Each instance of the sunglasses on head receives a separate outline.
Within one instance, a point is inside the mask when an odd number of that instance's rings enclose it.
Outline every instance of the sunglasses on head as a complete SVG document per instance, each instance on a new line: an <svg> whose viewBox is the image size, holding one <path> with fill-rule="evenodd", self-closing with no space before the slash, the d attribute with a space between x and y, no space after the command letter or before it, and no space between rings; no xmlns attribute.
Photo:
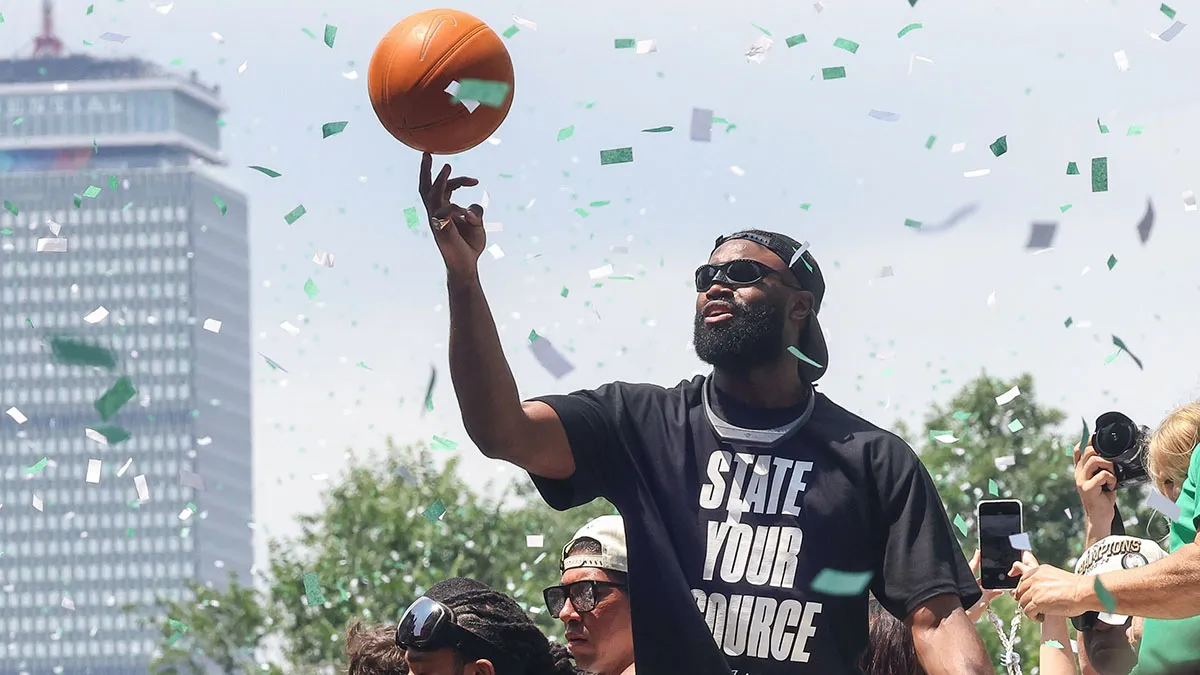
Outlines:
<svg viewBox="0 0 1200 675"><path fill-rule="evenodd" d="M599 596L597 588L611 588L626 589L628 585L592 580L585 580L568 584L553 586L544 589L543 594L546 606L552 617L557 617L565 606L566 600L570 599L574 609L579 612L589 612L595 610Z"/></svg>
<svg viewBox="0 0 1200 675"><path fill-rule="evenodd" d="M737 286L753 285L760 282L770 275L779 275L782 284L797 290L804 290L789 281L782 272L760 262L747 259L738 259L724 263L700 265L695 272L695 286L698 293L706 292L716 282Z"/></svg>
<svg viewBox="0 0 1200 675"><path fill-rule="evenodd" d="M1095 630L1096 625L1101 622L1099 619L1099 612L1093 611L1089 611L1079 616L1071 617L1071 622L1076 631L1088 631ZM1132 617L1127 617L1126 623L1127 625Z"/></svg>
<svg viewBox="0 0 1200 675"><path fill-rule="evenodd" d="M467 658L490 660L500 674L518 672L511 658L492 642L460 626L456 622L453 610L438 601L422 596L412 603L405 612L396 628L395 643L401 649L415 649L421 651L432 651L443 648L455 649Z"/></svg>

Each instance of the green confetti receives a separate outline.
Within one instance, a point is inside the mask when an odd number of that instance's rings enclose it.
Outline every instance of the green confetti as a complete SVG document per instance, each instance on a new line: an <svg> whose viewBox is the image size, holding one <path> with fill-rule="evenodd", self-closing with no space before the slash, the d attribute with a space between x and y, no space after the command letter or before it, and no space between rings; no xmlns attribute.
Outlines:
<svg viewBox="0 0 1200 675"><path fill-rule="evenodd" d="M805 34L798 34L786 38L785 42L787 47L790 48L807 43L807 39Z"/></svg>
<svg viewBox="0 0 1200 675"><path fill-rule="evenodd" d="M102 420L106 421L114 415L138 393L128 377L121 377L102 395L94 402L94 406L100 415Z"/></svg>
<svg viewBox="0 0 1200 675"><path fill-rule="evenodd" d="M20 126L24 121L24 120L23 116L19 116L14 119L12 123L12 126Z"/></svg>
<svg viewBox="0 0 1200 675"><path fill-rule="evenodd" d="M845 67L840 66L838 67L834 67L822 68L822 76L823 80L842 79L846 77L846 72Z"/></svg>
<svg viewBox="0 0 1200 675"><path fill-rule="evenodd" d="M905 219L904 226L916 229L920 229L922 222L911 219Z"/></svg>
<svg viewBox="0 0 1200 675"><path fill-rule="evenodd" d="M1096 576L1094 583L1094 589L1101 604L1107 613L1115 613L1116 609L1116 600L1112 594L1102 585L1099 576Z"/></svg>
<svg viewBox="0 0 1200 675"><path fill-rule="evenodd" d="M222 216L226 215L228 209L227 206L219 196L214 195L212 199L215 204L221 212Z"/></svg>
<svg viewBox="0 0 1200 675"><path fill-rule="evenodd" d="M1110 255L1106 262L1107 266L1110 271L1116 266L1118 260L1114 255L1110 254Z"/></svg>
<svg viewBox="0 0 1200 675"><path fill-rule="evenodd" d="M36 475L44 470L47 466L49 461L47 457L44 457L32 466L23 469L23 473L28 476Z"/></svg>
<svg viewBox="0 0 1200 675"><path fill-rule="evenodd" d="M415 207L408 207L403 210L406 223L409 229L415 229L419 223L419 218L417 210Z"/></svg>
<svg viewBox="0 0 1200 675"><path fill-rule="evenodd" d="M1144 127L1143 125L1131 125L1127 131L1127 136L1140 135L1142 134Z"/></svg>
<svg viewBox="0 0 1200 675"><path fill-rule="evenodd" d="M520 29L516 25L512 25L502 33L503 37L510 39L520 32Z"/></svg>
<svg viewBox="0 0 1200 675"><path fill-rule="evenodd" d="M1006 136L1001 136L992 143L989 147L994 156L999 157L1005 154L1008 150Z"/></svg>
<svg viewBox="0 0 1200 675"><path fill-rule="evenodd" d="M1106 157L1092 158L1092 192L1106 192L1108 189L1108 169Z"/></svg>
<svg viewBox="0 0 1200 675"><path fill-rule="evenodd" d="M255 170L271 178L277 178L281 176L281 174L269 168L261 166L254 165L250 165L248 168Z"/></svg>
<svg viewBox="0 0 1200 675"><path fill-rule="evenodd" d="M1007 426L1011 433L1016 433L1024 429L1023 424L1017 419L1013 419Z"/></svg>
<svg viewBox="0 0 1200 675"><path fill-rule="evenodd" d="M800 209L806 211L810 210L812 204L808 203L804 203L800 205Z"/></svg>
<svg viewBox="0 0 1200 675"><path fill-rule="evenodd" d="M1170 19L1175 19L1177 12L1164 3L1160 7L1160 11Z"/></svg>
<svg viewBox="0 0 1200 675"><path fill-rule="evenodd" d="M671 126L662 126L658 127L644 129L641 131L644 133L664 133L672 131L675 128Z"/></svg>
<svg viewBox="0 0 1200 675"><path fill-rule="evenodd" d="M452 100L456 102L467 101L474 101L486 106L497 108L503 106L511 88L508 82L471 79L464 79L459 82L459 87Z"/></svg>
<svg viewBox="0 0 1200 675"><path fill-rule="evenodd" d="M898 38L902 38L911 31L923 28L923 25L919 23L910 23L900 30L897 35Z"/></svg>
<svg viewBox="0 0 1200 675"><path fill-rule="evenodd" d="M1072 317L1067 317L1067 318L1064 322L1064 327L1069 328L1074 323Z"/></svg>
<svg viewBox="0 0 1200 675"><path fill-rule="evenodd" d="M963 536L966 536L968 532L968 527L967 523L960 514L956 514L953 523L956 528L961 532Z"/></svg>
<svg viewBox="0 0 1200 675"><path fill-rule="evenodd" d="M560 292L560 296L564 298L567 298L569 294L569 289L565 286L563 286Z"/></svg>
<svg viewBox="0 0 1200 675"><path fill-rule="evenodd" d="M768 37L772 37L772 33L768 30L756 24L751 23L751 26L755 28L761 32Z"/></svg>
<svg viewBox="0 0 1200 675"><path fill-rule="evenodd" d="M111 190L117 190L119 186L119 181L116 175L109 175L109 186Z"/></svg>
<svg viewBox="0 0 1200 675"><path fill-rule="evenodd" d="M593 208L597 208L609 205L611 202L607 200L601 201L593 201L589 203L589 207Z"/></svg>
<svg viewBox="0 0 1200 675"><path fill-rule="evenodd" d="M582 217L587 217L590 215L589 212L582 208L578 207L572 210Z"/></svg>
<svg viewBox="0 0 1200 675"><path fill-rule="evenodd" d="M309 607L316 607L325 604L325 599L319 585L319 579L317 573L305 573L302 578L304 588Z"/></svg>
<svg viewBox="0 0 1200 675"><path fill-rule="evenodd" d="M90 198L94 198L98 196L102 189L94 185L90 185L82 194L83 197Z"/></svg>
<svg viewBox="0 0 1200 675"><path fill-rule="evenodd" d="M446 508L442 500L438 499L432 504L424 510L423 514L431 523L435 523L441 519L446 512Z"/></svg>
<svg viewBox="0 0 1200 675"><path fill-rule="evenodd" d="M993 496L999 496L999 487L997 483L992 479L988 479L988 492Z"/></svg>
<svg viewBox="0 0 1200 675"><path fill-rule="evenodd" d="M614 39L614 49L631 49L635 48L636 44L636 39Z"/></svg>
<svg viewBox="0 0 1200 675"><path fill-rule="evenodd" d="M123 441L131 438L131 433L127 430L121 427L114 425L101 425L89 428L102 435L110 446L116 445Z"/></svg>
<svg viewBox="0 0 1200 675"><path fill-rule="evenodd" d="M570 125L559 130L557 136L557 141L561 142L573 136L575 129L574 125Z"/></svg>
<svg viewBox="0 0 1200 675"><path fill-rule="evenodd" d="M925 149L932 149L936 141L936 135L930 135L927 140L925 144Z"/></svg>
<svg viewBox="0 0 1200 675"><path fill-rule="evenodd" d="M339 121L337 122L330 122L322 124L322 135L323 139L339 134L344 131L349 121Z"/></svg>
<svg viewBox="0 0 1200 675"><path fill-rule="evenodd" d="M86 11L86 15L92 15L94 12L94 5L89 5Z"/></svg>
<svg viewBox="0 0 1200 675"><path fill-rule="evenodd" d="M1060 213L1064 213L1070 209L1072 208L1072 204L1065 204L1061 206L1060 207Z"/></svg>
<svg viewBox="0 0 1200 675"><path fill-rule="evenodd" d="M99 367L111 370L117 365L117 357L115 352L100 346L64 337L54 337L49 340L53 359L60 364Z"/></svg>
<svg viewBox="0 0 1200 675"><path fill-rule="evenodd" d="M3 203L4 208L14 215L14 216L19 215L18 207L10 201L6 200Z"/></svg>
<svg viewBox="0 0 1200 675"><path fill-rule="evenodd" d="M283 217L288 225L292 225L299 219L306 214L306 208L301 204L296 207Z"/></svg>
<svg viewBox="0 0 1200 675"><path fill-rule="evenodd" d="M1066 175L1079 175L1080 173L1076 162L1072 161L1069 161L1067 166Z"/></svg>
<svg viewBox="0 0 1200 675"><path fill-rule="evenodd" d="M1081 417L1082 429L1081 437L1078 446L1081 452L1086 448L1090 440L1090 431L1086 419Z"/></svg>
<svg viewBox="0 0 1200 675"><path fill-rule="evenodd" d="M813 581L811 587L813 591L829 595L846 597L857 596L864 593L873 575L872 571L848 572L828 568L821 570Z"/></svg>
<svg viewBox="0 0 1200 675"><path fill-rule="evenodd" d="M4 14L0 13L0 24L4 23L5 20L3 15Z"/></svg>
<svg viewBox="0 0 1200 675"><path fill-rule="evenodd" d="M452 440L435 435L432 438L432 446L436 449L441 449L453 451L457 449L458 443Z"/></svg>
<svg viewBox="0 0 1200 675"><path fill-rule="evenodd" d="M1062 644L1056 640L1051 639L1044 642L1044 644L1053 648L1060 649L1064 648Z"/></svg>
<svg viewBox="0 0 1200 675"><path fill-rule="evenodd" d="M309 37L315 40L316 36L314 32L307 28L302 28L302 32Z"/></svg>
<svg viewBox="0 0 1200 675"><path fill-rule="evenodd" d="M801 352L800 350L793 346L789 346L788 351L796 358L808 364L818 368L824 368L824 366L816 362Z"/></svg>
<svg viewBox="0 0 1200 675"><path fill-rule="evenodd" d="M1098 127L1101 134L1105 134L1109 133L1108 127L1101 122L1100 118L1097 118L1096 122Z"/></svg>
<svg viewBox="0 0 1200 675"><path fill-rule="evenodd" d="M835 39L833 46L836 48L840 48L853 54L856 53L860 45L856 42L839 37Z"/></svg>
<svg viewBox="0 0 1200 675"><path fill-rule="evenodd" d="M333 48L337 33L338 27L326 24L324 31L324 42L329 48Z"/></svg>
<svg viewBox="0 0 1200 675"><path fill-rule="evenodd" d="M1123 341L1123 340L1113 334L1112 339L1113 344L1120 350L1128 354L1135 362L1139 369L1144 370L1142 362L1138 357L1131 352Z"/></svg>
<svg viewBox="0 0 1200 675"><path fill-rule="evenodd" d="M76 208L81 208L83 196L79 194L73 194L73 203Z"/></svg>
<svg viewBox="0 0 1200 675"><path fill-rule="evenodd" d="M306 281L303 287L303 290L310 300L315 299L319 293L319 289L310 277Z"/></svg>
<svg viewBox="0 0 1200 675"><path fill-rule="evenodd" d="M600 151L600 161L601 165L607 165L633 162L633 149L630 147L626 147Z"/></svg>

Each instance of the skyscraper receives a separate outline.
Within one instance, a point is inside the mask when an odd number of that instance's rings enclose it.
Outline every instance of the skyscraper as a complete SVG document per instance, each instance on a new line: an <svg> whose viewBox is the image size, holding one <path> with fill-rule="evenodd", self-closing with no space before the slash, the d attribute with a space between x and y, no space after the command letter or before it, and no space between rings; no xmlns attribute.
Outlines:
<svg viewBox="0 0 1200 675"><path fill-rule="evenodd" d="M0 673L142 674L161 638L157 631L138 627L123 605L149 606L159 597L182 599L186 579L223 585L230 570L247 582L252 561L251 370L247 207L245 197L219 179L213 167L221 165L219 90L139 60L65 56L52 30L50 1L44 0L45 29L30 59L0 61L0 322L0 413L0 549ZM107 347L118 356L116 366L77 365L79 358L52 355L50 345L60 338ZM137 393L105 421L110 402L123 400L124 377Z"/></svg>

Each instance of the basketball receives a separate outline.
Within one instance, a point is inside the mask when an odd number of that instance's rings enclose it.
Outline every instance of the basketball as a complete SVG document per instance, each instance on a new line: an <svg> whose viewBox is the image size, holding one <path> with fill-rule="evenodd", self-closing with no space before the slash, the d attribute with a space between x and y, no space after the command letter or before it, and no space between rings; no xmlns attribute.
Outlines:
<svg viewBox="0 0 1200 675"><path fill-rule="evenodd" d="M467 13L450 9L433 9L413 14L393 26L377 45L369 64L367 82L372 106L382 124L396 139L416 150L441 155L460 153L477 146L489 138L503 122L512 104L514 74L511 58L500 36L479 19Z"/></svg>

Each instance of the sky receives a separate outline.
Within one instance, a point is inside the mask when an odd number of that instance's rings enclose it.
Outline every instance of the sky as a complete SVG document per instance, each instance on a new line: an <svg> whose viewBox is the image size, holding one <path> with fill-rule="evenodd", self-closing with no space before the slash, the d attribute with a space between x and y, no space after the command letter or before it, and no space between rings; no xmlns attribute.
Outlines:
<svg viewBox="0 0 1200 675"><path fill-rule="evenodd" d="M456 175L477 176L482 185L463 192L464 204L488 198L487 220L503 227L488 236L505 254L480 258L482 279L522 396L567 392L621 379L671 385L705 370L690 347L694 294L690 279L717 235L748 227L777 230L809 243L828 284L821 315L832 355L820 388L835 401L884 427L915 421L981 371L1003 378L1034 373L1038 397L1079 420L1116 408L1151 426L1172 407L1199 396L1200 211L1185 211L1184 191L1200 191L1200 94L1192 85L1200 58L1200 26L1186 28L1168 43L1154 38L1174 23L1155 2L882 0L609 2L464 0L456 8L475 14L497 31L524 24L506 43L516 71L513 109L489 143L449 159ZM253 348L287 368L286 375L255 359L253 394L256 554L263 564L267 537L295 534L294 517L320 508L319 496L346 466L346 451L449 438L471 484L518 476L517 469L481 457L464 433L448 375L445 270L429 232L407 228L403 210L417 205L418 153L394 140L379 124L366 94L366 70L376 44L392 25L426 4L356 0L177 0L166 13L145 0L58 0L57 25L68 50L107 57L140 56L220 85L228 108L222 141L230 162L221 174L250 198ZM33 0L2 0L0 38L13 56L27 53L41 17ZM557 344L577 368L557 381L534 361L526 339L532 329ZM710 109L733 125L716 125L710 144L688 140L692 108ZM1052 250L1025 248L1033 221L1059 223ZM1108 190L1093 193L1090 168L1094 157L1108 158ZM601 166L600 150L632 146L635 162ZM761 63L747 60L746 50L769 31L774 43ZM613 49L620 38L656 40L653 53ZM1178 20L1189 24L1197 0L1169 0ZM431 368L439 374L432 413L421 414ZM625 280L593 281L588 272L608 264ZM1147 243L1136 232L1151 203L1155 222ZM347 120L345 132L322 140L321 124ZM339 29L332 50L320 40L327 23ZM335 254L332 269L311 262L318 250ZM1114 334L1145 364L1115 353ZM822 68L844 66L846 78L823 80ZM283 217L300 203L308 214L289 226ZM855 54L833 46L838 37L860 44ZM271 180L246 166L268 166L283 175ZM1002 136L1009 150L997 158L988 147ZM106 31L130 36L121 44L98 39ZM321 291L313 301L302 290L310 277ZM1122 72L1113 53L1124 51L1130 67ZM799 34L808 40L789 49L785 38ZM279 327L284 320L301 328L296 337ZM672 133L642 133L668 124Z"/></svg>

